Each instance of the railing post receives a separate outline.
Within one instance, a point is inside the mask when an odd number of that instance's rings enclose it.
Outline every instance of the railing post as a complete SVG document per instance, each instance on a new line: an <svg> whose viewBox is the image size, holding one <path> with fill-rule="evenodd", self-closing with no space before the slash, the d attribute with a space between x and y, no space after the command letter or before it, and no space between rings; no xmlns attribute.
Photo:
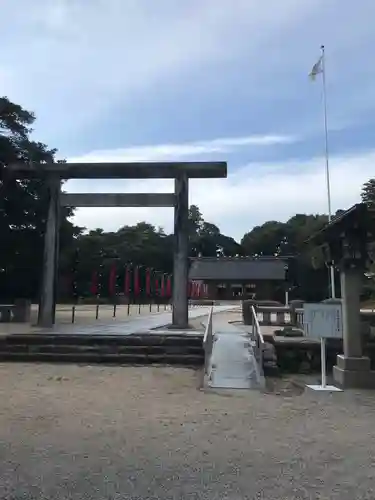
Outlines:
<svg viewBox="0 0 375 500"><path fill-rule="evenodd" d="M285 311L277 311L276 314L276 324L282 326L286 324L285 315Z"/></svg>
<svg viewBox="0 0 375 500"><path fill-rule="evenodd" d="M290 324L297 327L301 328L302 327L301 320L300 322L301 318L300 312L303 312L303 301L297 300L293 300L295 301L291 301L289 305L290 309Z"/></svg>
<svg viewBox="0 0 375 500"><path fill-rule="evenodd" d="M295 321L294 325L298 328L304 329L303 328L304 316L304 312L303 308L297 308L299 309L294 309Z"/></svg>
<svg viewBox="0 0 375 500"><path fill-rule="evenodd" d="M290 308L290 324L293 326L298 326L298 313L295 308L291 307Z"/></svg>
<svg viewBox="0 0 375 500"><path fill-rule="evenodd" d="M269 311L262 311L262 324L268 326L272 325L271 318L271 312Z"/></svg>

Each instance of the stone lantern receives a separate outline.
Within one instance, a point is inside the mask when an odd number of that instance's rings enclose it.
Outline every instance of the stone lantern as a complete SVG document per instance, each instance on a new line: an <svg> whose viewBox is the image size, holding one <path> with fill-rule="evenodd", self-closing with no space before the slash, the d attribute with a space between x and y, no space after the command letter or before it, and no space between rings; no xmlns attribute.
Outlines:
<svg viewBox="0 0 375 500"><path fill-rule="evenodd" d="M342 387L375 387L375 372L370 371L370 358L363 356L360 322L360 296L365 270L370 261L369 252L369 243L374 240L375 213L365 204L357 204L339 216L335 218L320 231L309 238L308 244L314 246L314 264L316 268L323 263L327 265L335 265L340 271L342 313L343 325L343 354L337 356L337 362L333 372L335 382Z"/></svg>

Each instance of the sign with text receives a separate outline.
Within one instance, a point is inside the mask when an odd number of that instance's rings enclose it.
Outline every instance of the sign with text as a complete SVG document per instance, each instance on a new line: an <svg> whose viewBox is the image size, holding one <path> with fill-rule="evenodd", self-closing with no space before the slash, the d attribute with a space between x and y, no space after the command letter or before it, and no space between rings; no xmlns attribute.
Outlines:
<svg viewBox="0 0 375 500"><path fill-rule="evenodd" d="M342 308L341 304L317 303L306 303L303 308L304 310L304 321L303 319L304 332L307 337L316 338L343 338L342 315Z"/></svg>

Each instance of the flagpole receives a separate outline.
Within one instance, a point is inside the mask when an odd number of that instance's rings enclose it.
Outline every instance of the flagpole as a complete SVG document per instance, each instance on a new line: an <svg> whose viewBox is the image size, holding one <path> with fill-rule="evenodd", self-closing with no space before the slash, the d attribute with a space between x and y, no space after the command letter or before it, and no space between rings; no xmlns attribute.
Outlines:
<svg viewBox="0 0 375 500"><path fill-rule="evenodd" d="M325 140L325 154L326 186L327 190L328 212L328 222L331 222L332 218L331 201L330 177L329 160L328 132L327 107L326 77L325 56L325 49L324 45L321 46L322 74L323 96L324 118ZM335 275L333 262L332 261L330 268L331 294L331 298L336 298L335 287Z"/></svg>

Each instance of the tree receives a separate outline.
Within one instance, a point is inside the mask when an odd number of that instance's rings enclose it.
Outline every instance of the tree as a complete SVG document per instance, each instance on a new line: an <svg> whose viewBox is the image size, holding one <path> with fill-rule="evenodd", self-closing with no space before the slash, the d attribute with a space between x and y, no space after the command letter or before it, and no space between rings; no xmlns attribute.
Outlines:
<svg viewBox="0 0 375 500"><path fill-rule="evenodd" d="M362 188L361 195L362 202L374 207L375 205L375 179L373 178L368 181L364 184Z"/></svg>
<svg viewBox="0 0 375 500"><path fill-rule="evenodd" d="M288 236L287 231L287 227L285 224L275 221L269 221L260 226L256 226L249 232L244 235L241 241L241 244L246 254L250 256L265 256L278 255L281 253L285 254L285 246Z"/></svg>
<svg viewBox="0 0 375 500"><path fill-rule="evenodd" d="M327 223L328 219L327 215L316 215L296 214L285 223L274 221L269 221L260 226L256 227L242 238L241 243L246 254L250 256L276 256L283 257L296 256L290 275L290 278L297 286L291 296L301 297L307 300L319 300L326 298L328 289L328 269L314 270L312 264L307 245L305 243L310 236L319 230Z"/></svg>
<svg viewBox="0 0 375 500"><path fill-rule="evenodd" d="M329 277L327 267L317 270L313 268L309 249L305 242L313 234L320 230L328 221L327 215L315 214L296 214L285 222L275 221L267 221L263 225L255 227L243 236L240 244L232 238L222 234L218 226L205 220L198 206L192 204L189 209L189 256L214 257L218 255L231 256L239 255L262 256L297 257L289 264L291 279L298 285L292 293L290 298L301 298L312 301L324 299L328 294ZM79 249L79 269L83 287L87 290L91 272L101 264L104 266L104 271L108 273L112 262L117 261L120 272L129 263L155 269L165 273L173 273L173 235L165 233L162 228L156 228L146 222L141 222L133 226L125 226L114 232L106 232L101 229L92 230L75 238L75 244ZM74 256L74 246L66 251ZM337 210L335 217L341 214L343 210Z"/></svg>
<svg viewBox="0 0 375 500"><path fill-rule="evenodd" d="M27 162L32 161L41 163L53 162L56 150L48 148L45 144L31 140L30 135L32 131L31 126L35 119L34 115L20 106L11 102L5 97L1 97L0 102L0 240L7 243L0 246L0 296L4 299L11 300L17 297L37 298L41 273L41 265L43 257L43 237L45 226L47 210L47 193L43 179L31 180L18 180L10 174L6 167L12 162ZM71 209L63 209L61 217L60 243L62 250L71 244L73 238L79 233L80 229L75 227L66 218L73 213Z"/></svg>
<svg viewBox="0 0 375 500"><path fill-rule="evenodd" d="M233 256L237 254L242 254L242 247L232 238L221 234L220 230L215 224L205 221L199 208L195 205L191 205L189 209L189 233L190 255L193 256L213 257L217 255L220 250L221 255L229 256Z"/></svg>
<svg viewBox="0 0 375 500"><path fill-rule="evenodd" d="M77 279L80 295L88 294L90 289L90 281L93 271L100 271L103 277L104 290L108 281L108 277L111 266L116 262L120 288L124 275L125 266L140 266L143 271L147 268L163 273L169 274L173 273L173 257L174 238L173 234L166 234L162 228L157 228L144 221L132 226L125 226L114 232L106 232L98 228L79 235L73 240L73 244L62 252L64 261L74 263L76 270L75 274ZM196 256L200 254L204 256L216 256L219 247L223 249L223 254L229 256L241 253L241 246L232 238L222 234L217 226L204 220L198 206L191 205L189 212L189 230L190 256Z"/></svg>

